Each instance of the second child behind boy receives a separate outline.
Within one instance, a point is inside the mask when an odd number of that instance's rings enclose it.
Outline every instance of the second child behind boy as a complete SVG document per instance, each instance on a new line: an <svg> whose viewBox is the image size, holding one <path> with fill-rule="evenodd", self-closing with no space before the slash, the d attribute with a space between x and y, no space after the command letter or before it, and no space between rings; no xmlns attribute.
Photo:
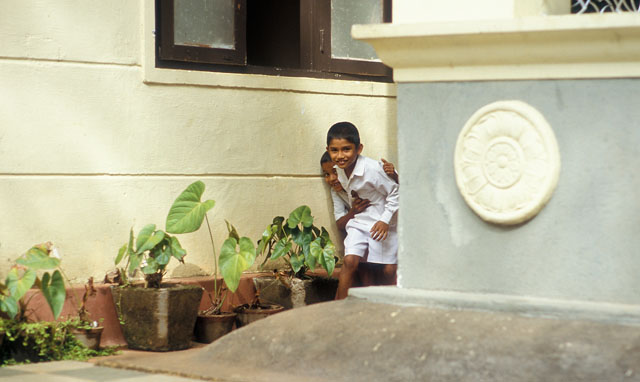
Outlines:
<svg viewBox="0 0 640 382"><path fill-rule="evenodd" d="M344 243L345 251L344 263L340 273L336 299L342 299L346 297L355 277L361 257L368 253L368 262L383 264L383 273L387 279L394 279L397 268L397 252L398 244L396 228L396 213L398 209L398 184L387 175L376 160L360 155L363 149L357 128L349 122L341 122L333 125L329 130L327 137L327 151L337 168L338 178L352 200L358 198L369 200L370 204L364 211L355 215L346 225L347 236Z"/></svg>

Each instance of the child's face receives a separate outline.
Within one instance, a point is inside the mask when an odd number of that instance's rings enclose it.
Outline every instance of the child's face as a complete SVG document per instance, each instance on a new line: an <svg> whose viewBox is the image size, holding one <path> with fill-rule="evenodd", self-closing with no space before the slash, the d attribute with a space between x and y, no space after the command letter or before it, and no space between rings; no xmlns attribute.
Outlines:
<svg viewBox="0 0 640 382"><path fill-rule="evenodd" d="M342 138L337 138L331 140L327 149L332 160L340 169L351 169L355 165L358 155L362 152L363 146L361 143L357 149L355 145L347 140Z"/></svg>
<svg viewBox="0 0 640 382"><path fill-rule="evenodd" d="M343 191L343 188L338 180L336 171L332 162L326 162L321 164L325 182L337 192Z"/></svg>

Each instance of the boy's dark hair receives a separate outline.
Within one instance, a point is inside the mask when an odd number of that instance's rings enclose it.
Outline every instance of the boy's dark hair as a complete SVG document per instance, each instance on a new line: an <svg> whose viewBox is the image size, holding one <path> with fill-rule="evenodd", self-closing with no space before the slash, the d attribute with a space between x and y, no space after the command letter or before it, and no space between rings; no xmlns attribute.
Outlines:
<svg viewBox="0 0 640 382"><path fill-rule="evenodd" d="M349 122L338 122L331 126L327 134L327 147L333 139L344 139L353 144L358 148L360 144L360 140L359 133L355 125Z"/></svg>
<svg viewBox="0 0 640 382"><path fill-rule="evenodd" d="M320 160L320 163L321 165L328 162L332 162L331 158L328 152L326 151L325 151L322 156Z"/></svg>

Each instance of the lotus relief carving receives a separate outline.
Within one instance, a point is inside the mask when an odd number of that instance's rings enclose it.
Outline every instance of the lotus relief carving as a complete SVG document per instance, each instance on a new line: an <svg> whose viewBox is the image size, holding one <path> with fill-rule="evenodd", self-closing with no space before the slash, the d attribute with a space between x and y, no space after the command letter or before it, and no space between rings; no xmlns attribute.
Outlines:
<svg viewBox="0 0 640 382"><path fill-rule="evenodd" d="M463 128L457 140L454 160L456 181L463 198L473 211L486 221L499 224L518 224L535 216L550 198L557 184L560 166L560 158L556 140L551 128L543 116L535 108L521 101L500 101L485 106L472 115Z"/></svg>

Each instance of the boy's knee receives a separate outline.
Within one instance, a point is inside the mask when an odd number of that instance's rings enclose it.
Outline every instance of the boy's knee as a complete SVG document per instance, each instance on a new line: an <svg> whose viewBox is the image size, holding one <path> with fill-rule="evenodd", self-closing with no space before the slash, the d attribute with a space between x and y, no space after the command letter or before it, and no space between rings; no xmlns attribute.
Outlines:
<svg viewBox="0 0 640 382"><path fill-rule="evenodd" d="M397 266L396 264L386 264L383 268L383 273L384 277L388 278L396 276Z"/></svg>
<svg viewBox="0 0 640 382"><path fill-rule="evenodd" d="M357 270L360 263L360 257L359 257L355 255L346 255L343 262L344 266L351 271L353 271Z"/></svg>

